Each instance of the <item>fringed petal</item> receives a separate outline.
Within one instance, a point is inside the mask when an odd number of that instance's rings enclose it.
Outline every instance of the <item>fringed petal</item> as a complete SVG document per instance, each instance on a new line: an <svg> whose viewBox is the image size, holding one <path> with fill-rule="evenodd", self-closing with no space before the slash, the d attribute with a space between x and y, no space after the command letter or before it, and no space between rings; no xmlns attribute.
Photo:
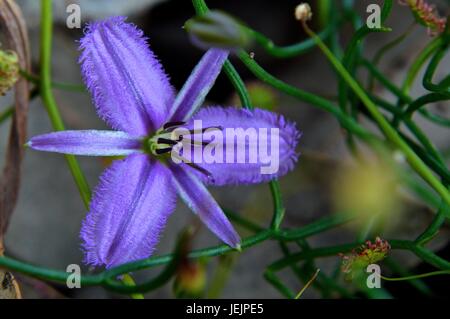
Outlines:
<svg viewBox="0 0 450 319"><path fill-rule="evenodd" d="M124 17L113 17L104 21L91 23L86 29L85 35L80 42L81 55L80 60L84 80L92 95L94 103L99 114L112 128L130 133L134 135L145 135L158 129L167 119L169 108L173 103L174 97L173 89L161 65L149 47L142 31L137 28L132 24L126 23Z"/></svg>
<svg viewBox="0 0 450 319"><path fill-rule="evenodd" d="M202 221L214 234L231 247L238 248L240 243L240 239L239 236L225 215L220 207L203 184L195 175L184 169L184 165L178 165L172 164L170 168L172 172L179 195L191 210L198 215Z"/></svg>
<svg viewBox="0 0 450 319"><path fill-rule="evenodd" d="M190 160L211 174L211 177L194 169L195 174L201 178L205 183L219 186L223 185L252 184L266 182L284 175L293 169L298 159L299 154L295 150L301 135L294 123L287 120L281 115L264 110L256 109L252 111L230 107L225 108L219 107L207 107L200 110L185 126L189 129L194 129L194 121L201 120L201 125L204 129L214 128L202 135L204 141L211 142L209 146L204 147L200 152L201 156L198 161L195 153L199 148L192 149ZM197 135L194 139L199 140ZM220 128L219 132L216 128Z"/></svg>
<svg viewBox="0 0 450 319"><path fill-rule="evenodd" d="M176 194L171 184L171 178L169 170L159 162L150 160L147 155L131 155L123 160L116 161L103 173L91 203L90 210L82 225L81 236L85 253L85 263L97 266L104 265L108 268L129 262L149 257L158 243L160 234L166 223L167 219L174 209L176 202Z"/></svg>

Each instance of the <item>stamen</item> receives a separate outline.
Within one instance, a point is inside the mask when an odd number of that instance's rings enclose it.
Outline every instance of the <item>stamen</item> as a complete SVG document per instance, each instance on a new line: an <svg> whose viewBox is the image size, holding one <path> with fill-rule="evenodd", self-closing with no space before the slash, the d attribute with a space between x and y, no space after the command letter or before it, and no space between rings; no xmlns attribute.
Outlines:
<svg viewBox="0 0 450 319"><path fill-rule="evenodd" d="M186 138L182 136L179 137L183 137L178 141L184 140L182 141L186 141L192 145L205 146L209 145L212 142L210 141L198 141L194 139L190 138Z"/></svg>
<svg viewBox="0 0 450 319"><path fill-rule="evenodd" d="M207 170L192 162L185 158L181 155L175 152L172 152L172 156L176 157L176 158L184 163L189 166L203 174L212 182L210 183L214 183L214 179L212 174Z"/></svg>
<svg viewBox="0 0 450 319"><path fill-rule="evenodd" d="M214 127L210 127L199 130L190 130L189 133L191 133L193 135L197 134L201 134L205 133L208 130L217 130L222 131L223 129L223 127L219 126L212 126Z"/></svg>
<svg viewBox="0 0 450 319"><path fill-rule="evenodd" d="M169 122L163 125L163 128L166 132L168 129L172 129L183 125L187 123L179 121L177 122Z"/></svg>
<svg viewBox="0 0 450 319"><path fill-rule="evenodd" d="M214 178L212 174L207 170L194 163L186 163L186 164L194 169L198 170L199 172L203 174L209 179L211 183L214 183Z"/></svg>
<svg viewBox="0 0 450 319"><path fill-rule="evenodd" d="M170 139L164 138L158 138L157 141L158 144L160 144L175 145L179 142Z"/></svg>
<svg viewBox="0 0 450 319"><path fill-rule="evenodd" d="M171 152L172 148L173 147L169 147L169 148L156 149L155 152L158 155L160 155Z"/></svg>
<svg viewBox="0 0 450 319"><path fill-rule="evenodd" d="M163 129L159 130L156 135L148 140L149 146L149 150L155 155L160 155L165 154L171 152L174 147L181 142L191 145L200 147L210 145L214 141L200 141L195 139L194 135L198 134L202 134L209 130L223 130L222 126L213 127L209 127L204 129L198 130L192 129L194 130L187 131L190 135L181 135L175 134L175 128L177 128L181 125L185 124L185 122L167 122L163 127ZM195 165L197 170L201 170L203 169ZM209 172L205 172L203 173L209 176ZM183 162L186 162L186 159L182 159Z"/></svg>

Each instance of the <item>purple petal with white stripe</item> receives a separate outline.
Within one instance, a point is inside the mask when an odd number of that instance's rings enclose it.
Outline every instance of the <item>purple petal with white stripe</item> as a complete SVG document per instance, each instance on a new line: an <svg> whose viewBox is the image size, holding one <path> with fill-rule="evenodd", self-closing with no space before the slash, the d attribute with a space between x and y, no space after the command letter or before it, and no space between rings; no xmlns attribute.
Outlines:
<svg viewBox="0 0 450 319"><path fill-rule="evenodd" d="M238 248L240 243L240 239L238 235L220 207L200 180L195 175L184 169L185 164L179 165L174 164L170 166L177 189L180 196L190 209L199 216L202 221L214 234L231 247Z"/></svg>
<svg viewBox="0 0 450 319"><path fill-rule="evenodd" d="M133 137L124 132L116 131L84 130L78 130L76 131L63 131L50 133L36 136L31 139L27 144L30 148L41 151L78 155L97 156L123 156L135 153L142 153L142 142L141 138Z"/></svg>
<svg viewBox="0 0 450 319"><path fill-rule="evenodd" d="M169 108L174 102L174 91L161 65L149 47L146 40L143 36L143 32L130 23L126 23L124 17L113 17L104 21L91 23L86 29L85 35L80 42L81 55L80 60L84 80L92 95L94 103L100 116L114 129L124 131L134 135L144 135L156 130L166 121Z"/></svg>
<svg viewBox="0 0 450 319"><path fill-rule="evenodd" d="M209 92L221 71L223 65L228 56L229 52L221 49L209 49L204 55L191 74L176 98L171 110L170 121L186 121L197 111L204 101L206 96Z"/></svg>
<svg viewBox="0 0 450 319"><path fill-rule="evenodd" d="M293 169L298 159L299 154L295 150L301 135L293 122L288 121L281 115L266 110L256 109L252 111L230 107L225 108L219 107L207 107L202 109L186 124L187 128L192 129L194 120L201 120L203 128L220 126L222 130L216 140L213 136L217 130L211 130L211 136L204 134L205 139L212 142L210 152L213 155L206 164L205 157L206 152L203 148L203 157L198 165L209 172L213 178L206 178L205 174L194 171L205 183L221 186L222 185L252 184L266 182L284 175ZM227 144L226 135L227 128L242 130L235 132L239 138L234 138L234 145ZM222 146L223 154L217 156L217 162L214 157L217 153L212 149L220 145ZM256 136L249 133L256 132L257 139L254 143L250 143L250 136ZM238 153L241 153L241 164L238 160ZM228 155L231 160L227 160Z"/></svg>
<svg viewBox="0 0 450 319"><path fill-rule="evenodd" d="M168 218L175 208L176 200L176 194L171 184L171 178L169 169L157 161L151 160L145 155L131 155L125 159L114 162L102 175L91 204L90 211L83 223L81 233L86 263L97 266L106 265L107 268L133 261L149 257L154 250Z"/></svg>

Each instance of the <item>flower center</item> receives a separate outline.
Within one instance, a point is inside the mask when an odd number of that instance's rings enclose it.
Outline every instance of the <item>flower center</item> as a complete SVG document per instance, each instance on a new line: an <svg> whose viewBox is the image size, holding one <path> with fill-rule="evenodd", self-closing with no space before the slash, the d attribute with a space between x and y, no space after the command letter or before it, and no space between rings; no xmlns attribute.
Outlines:
<svg viewBox="0 0 450 319"><path fill-rule="evenodd" d="M155 156L159 156L168 153L172 151L173 147L183 140L183 136L176 133L175 129L185 124L185 122L168 122L152 136L153 137L148 138L145 144L147 151Z"/></svg>
<svg viewBox="0 0 450 319"><path fill-rule="evenodd" d="M210 127L199 130L182 130L183 134L180 134L181 131L176 130L187 123L183 122L168 122L153 135L145 141L144 145L146 152L151 154L156 157L165 157L169 154L174 157L205 175L213 181L212 174L203 168L187 159L182 156L181 150L184 146L191 147L202 147L210 144L210 142L202 140L202 136L205 131L213 129L220 130L224 129L221 127ZM177 149L173 148L178 145Z"/></svg>

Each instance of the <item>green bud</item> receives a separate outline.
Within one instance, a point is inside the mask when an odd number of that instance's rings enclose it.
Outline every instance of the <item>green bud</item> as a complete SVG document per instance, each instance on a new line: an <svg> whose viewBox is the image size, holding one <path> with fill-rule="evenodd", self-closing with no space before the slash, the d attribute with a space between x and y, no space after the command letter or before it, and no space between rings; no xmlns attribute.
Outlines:
<svg viewBox="0 0 450 319"><path fill-rule="evenodd" d="M204 292L206 285L206 271L205 266L203 263L196 261L195 262L185 261L179 268L174 281L173 290L176 296L180 298L198 298L202 296Z"/></svg>
<svg viewBox="0 0 450 319"><path fill-rule="evenodd" d="M12 51L6 51L0 50L0 95L4 95L17 81L19 77L19 64L18 57L16 53Z"/></svg>
<svg viewBox="0 0 450 319"><path fill-rule="evenodd" d="M223 12L214 10L216 11L210 11L206 14L189 19L185 24L185 28L188 32L194 44L202 48L218 47L225 49L235 49L249 46L251 40L251 36L245 27L235 18Z"/></svg>

